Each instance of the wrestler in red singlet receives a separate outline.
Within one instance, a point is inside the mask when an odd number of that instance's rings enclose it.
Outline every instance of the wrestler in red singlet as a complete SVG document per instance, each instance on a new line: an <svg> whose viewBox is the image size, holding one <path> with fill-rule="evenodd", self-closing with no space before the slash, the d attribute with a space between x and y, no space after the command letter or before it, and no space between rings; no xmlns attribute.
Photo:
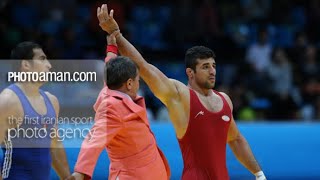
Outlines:
<svg viewBox="0 0 320 180"><path fill-rule="evenodd" d="M228 180L229 178L226 166L226 143L231 114L231 110L228 104L222 95L215 91L213 91L223 99L223 108L217 112L212 112L208 110L203 106L195 92L190 89L190 115L188 127L186 133L182 139L179 139L179 143L184 161L184 168L182 178L184 180L211 179Z"/></svg>

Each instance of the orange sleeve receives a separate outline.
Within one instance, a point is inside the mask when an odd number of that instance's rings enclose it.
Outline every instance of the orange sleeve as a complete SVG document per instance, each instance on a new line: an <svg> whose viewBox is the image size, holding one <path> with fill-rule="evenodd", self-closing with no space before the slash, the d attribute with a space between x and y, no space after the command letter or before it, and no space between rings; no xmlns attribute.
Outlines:
<svg viewBox="0 0 320 180"><path fill-rule="evenodd" d="M105 147L119 132L123 128L123 123L119 117L116 114L115 109L107 107L106 103L102 103L99 107L96 114L94 126L91 129L91 133L87 135L85 139L82 144L75 167L74 171L84 174L90 177L89 179L92 177L96 163L102 151Z"/></svg>

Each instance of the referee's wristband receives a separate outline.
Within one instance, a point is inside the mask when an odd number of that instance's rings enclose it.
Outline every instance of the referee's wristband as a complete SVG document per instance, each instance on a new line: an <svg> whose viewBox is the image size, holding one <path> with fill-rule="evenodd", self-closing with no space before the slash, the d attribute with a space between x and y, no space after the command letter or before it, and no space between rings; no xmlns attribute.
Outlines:
<svg viewBox="0 0 320 180"><path fill-rule="evenodd" d="M266 178L263 172L264 171L260 171L254 174L256 176L256 180L266 180Z"/></svg>
<svg viewBox="0 0 320 180"><path fill-rule="evenodd" d="M111 52L115 54L118 54L118 47L115 45L107 45L106 52L106 53Z"/></svg>

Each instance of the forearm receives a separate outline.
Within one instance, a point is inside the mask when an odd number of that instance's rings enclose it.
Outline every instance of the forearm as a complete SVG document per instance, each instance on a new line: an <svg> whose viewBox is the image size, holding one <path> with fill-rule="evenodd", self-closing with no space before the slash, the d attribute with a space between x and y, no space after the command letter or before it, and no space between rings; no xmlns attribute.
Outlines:
<svg viewBox="0 0 320 180"><path fill-rule="evenodd" d="M118 48L121 55L124 56L128 57L137 64L140 69L140 72L142 69L140 68L143 68L147 63L142 56L134 46L125 38L120 33L116 36Z"/></svg>
<svg viewBox="0 0 320 180"><path fill-rule="evenodd" d="M231 149L236 157L240 162L243 165L253 174L257 173L257 172L261 171L261 169L253 154L249 145L245 138L241 135L239 135L238 138L235 139L228 143Z"/></svg>
<svg viewBox="0 0 320 180"><path fill-rule="evenodd" d="M60 179L64 179L70 176L70 170L65 150L61 142L57 142L57 146L56 147L52 147L51 149L52 165L54 169L60 178Z"/></svg>
<svg viewBox="0 0 320 180"><path fill-rule="evenodd" d="M117 54L113 52L111 52L107 50L108 52L106 54L105 63L109 61L110 59L118 57L117 56Z"/></svg>

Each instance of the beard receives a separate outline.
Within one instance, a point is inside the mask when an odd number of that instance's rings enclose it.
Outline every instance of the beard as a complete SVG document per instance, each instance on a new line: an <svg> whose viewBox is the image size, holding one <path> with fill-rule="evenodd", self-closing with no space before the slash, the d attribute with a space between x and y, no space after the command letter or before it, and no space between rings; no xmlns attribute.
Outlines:
<svg viewBox="0 0 320 180"><path fill-rule="evenodd" d="M205 80L196 78L195 81L195 82L200 88L205 89L213 89L215 85L215 81L212 82L211 80Z"/></svg>
<svg viewBox="0 0 320 180"><path fill-rule="evenodd" d="M208 89L213 89L215 85L215 82L211 83L210 82L206 82L204 87Z"/></svg>

